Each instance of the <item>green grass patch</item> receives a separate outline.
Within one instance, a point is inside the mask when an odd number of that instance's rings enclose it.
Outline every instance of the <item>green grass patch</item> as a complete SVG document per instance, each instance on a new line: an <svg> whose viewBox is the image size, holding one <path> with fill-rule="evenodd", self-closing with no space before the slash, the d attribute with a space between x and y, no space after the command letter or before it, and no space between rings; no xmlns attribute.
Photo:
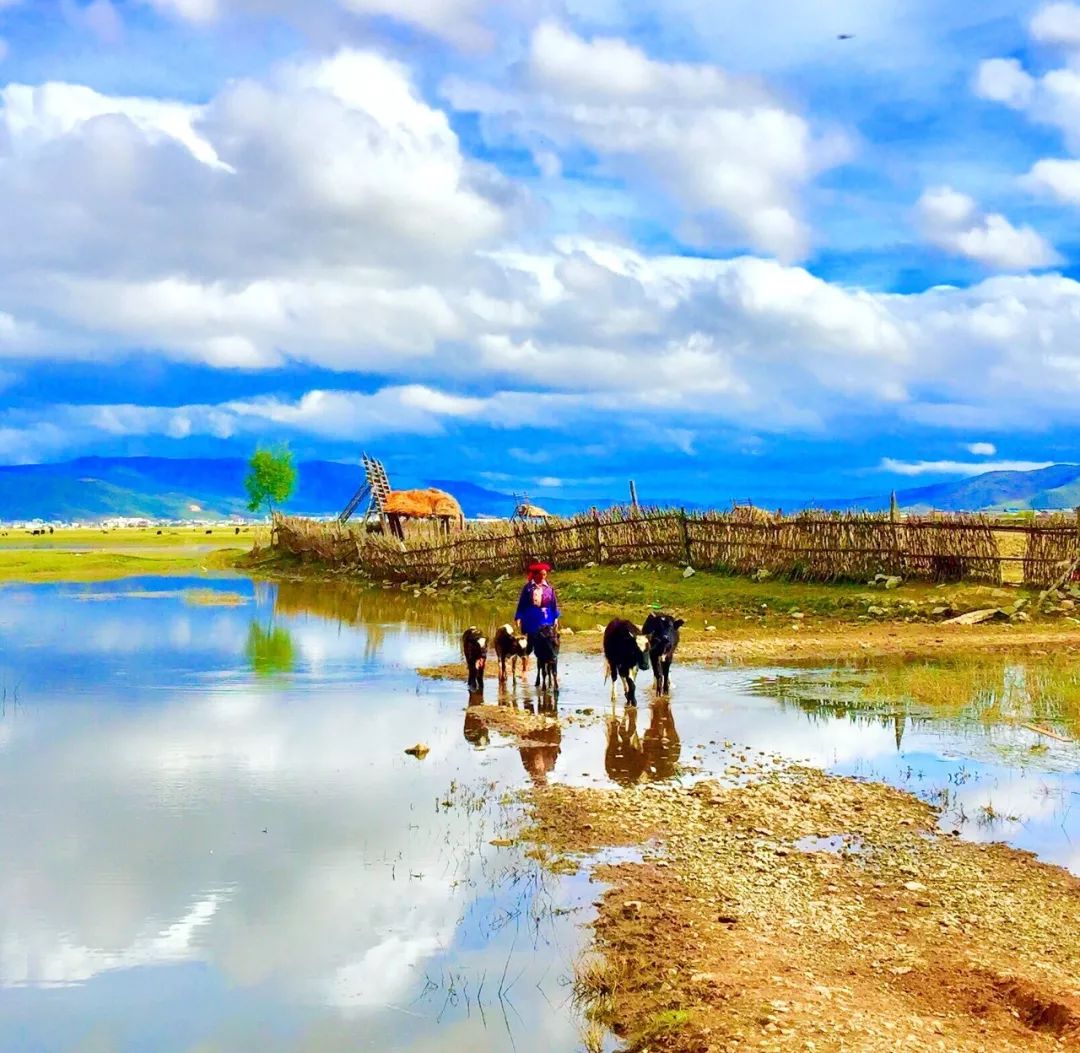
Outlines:
<svg viewBox="0 0 1080 1053"><path fill-rule="evenodd" d="M232 569L246 553L242 548L222 548L211 551L129 552L102 549L82 552L51 548L16 550L0 548L0 582L36 583L65 581L86 582L110 580L134 576L197 575L205 572Z"/></svg>
<svg viewBox="0 0 1080 1053"><path fill-rule="evenodd" d="M647 1033L654 1036L679 1029L687 1025L693 1019L690 1011L682 1009L669 1009L654 1014L649 1021L647 1028Z"/></svg>
<svg viewBox="0 0 1080 1053"><path fill-rule="evenodd" d="M809 710L839 715L855 711L879 716L928 712L989 725L1004 723L1031 725L1080 736L1080 667L1072 654L1025 657L967 656L931 661L886 662L855 670L815 671L761 682L758 689Z"/></svg>
<svg viewBox="0 0 1080 1053"><path fill-rule="evenodd" d="M0 531L0 551L7 549L65 549L70 550L106 548L182 548L194 545L227 547L244 546L250 549L256 540L263 544L269 543L269 528L263 525L242 525L236 533L236 527L179 526L175 527L71 528L35 535L30 530L7 528Z"/></svg>
<svg viewBox="0 0 1080 1053"><path fill-rule="evenodd" d="M763 581L711 571L698 571L686 578L681 567L661 565L625 567L598 567L562 572L552 576L562 605L568 612L590 605L601 610L616 609L643 616L653 605L677 613L701 613L715 620L756 618L788 620L793 612L808 618L849 621L867 618L870 606L884 608L887 617L931 618L933 609L940 607L962 610L1007 604L1029 593L1019 589L996 589L986 585L952 584L942 587L929 583L906 583L893 590L848 583L823 584L769 578ZM507 581L498 591L516 591L523 582L516 577ZM478 591L490 591L490 586L479 583Z"/></svg>

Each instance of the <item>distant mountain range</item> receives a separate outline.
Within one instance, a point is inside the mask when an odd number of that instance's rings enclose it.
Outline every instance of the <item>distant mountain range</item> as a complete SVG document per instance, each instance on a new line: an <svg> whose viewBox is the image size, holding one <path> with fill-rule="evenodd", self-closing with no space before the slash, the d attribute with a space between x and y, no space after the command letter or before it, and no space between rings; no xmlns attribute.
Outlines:
<svg viewBox="0 0 1080 1053"><path fill-rule="evenodd" d="M243 481L247 468L244 459L194 459L85 457L64 463L0 467L0 521L29 520L93 521L118 516L181 519L217 518L233 514L246 515ZM1033 508L1062 509L1080 506L1080 465L1061 464L1030 472L993 472L957 481L898 491L898 503L907 511L966 511ZM334 515L344 506L362 480L359 466L325 461L299 463L299 486L288 506L289 511L309 515ZM457 497L468 517L511 514L514 504L513 496L461 480L429 479L418 483L447 489ZM886 509L890 501L887 494L823 502L825 508ZM569 514L594 504L605 505L611 502L544 498L539 501L550 513ZM707 507L707 502L671 501L690 508Z"/></svg>
<svg viewBox="0 0 1080 1053"><path fill-rule="evenodd" d="M1056 464L1045 468L1029 471L1004 471L990 472L960 480L897 491L897 501L902 509L912 512L931 511L971 511L1045 509L1070 509L1080 505L1080 464ZM880 510L889 508L889 496L848 499L826 503L827 508Z"/></svg>
<svg viewBox="0 0 1080 1053"><path fill-rule="evenodd" d="M0 467L0 520L94 521L114 517L143 517L159 519L203 519L248 514L243 482L248 463L242 458L198 459L86 457L63 463ZM335 515L344 507L363 479L360 465L321 461L298 463L298 488L286 507L291 512L308 515ZM510 516L515 504L512 496L467 482L447 480L424 480L413 485L434 485L452 492L461 503L467 516L489 515ZM576 501L544 501L547 510L559 514L578 510Z"/></svg>

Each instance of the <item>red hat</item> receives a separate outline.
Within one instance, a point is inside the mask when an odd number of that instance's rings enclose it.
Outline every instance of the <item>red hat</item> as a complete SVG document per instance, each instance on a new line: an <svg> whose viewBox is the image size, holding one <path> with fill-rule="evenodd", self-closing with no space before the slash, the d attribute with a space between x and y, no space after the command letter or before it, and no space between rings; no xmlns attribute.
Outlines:
<svg viewBox="0 0 1080 1053"><path fill-rule="evenodd" d="M543 570L544 571L551 571L551 565L545 562L534 562L529 565L528 570L531 573Z"/></svg>

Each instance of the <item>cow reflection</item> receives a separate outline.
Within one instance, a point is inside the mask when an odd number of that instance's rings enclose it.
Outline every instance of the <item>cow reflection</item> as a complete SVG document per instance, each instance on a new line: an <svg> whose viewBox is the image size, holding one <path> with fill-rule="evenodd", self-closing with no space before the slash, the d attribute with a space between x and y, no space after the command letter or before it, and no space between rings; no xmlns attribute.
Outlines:
<svg viewBox="0 0 1080 1053"><path fill-rule="evenodd" d="M554 768L561 749L561 727L554 726L549 728L533 731L521 740L519 751L523 767L533 783L538 786L547 785L548 775Z"/></svg>
<svg viewBox="0 0 1080 1053"><path fill-rule="evenodd" d="M465 712L463 733L465 740L474 746L479 747L487 746L490 738L488 729L476 708L483 705L483 690L469 692L469 702Z"/></svg>
<svg viewBox="0 0 1080 1053"><path fill-rule="evenodd" d="M651 705L649 726L643 737L639 735L637 726L638 716L637 708L627 706L622 717L609 717L607 723L607 742L605 754L605 768L609 777L620 784L627 785L641 781L654 781L670 778L677 773L681 747L670 702L658 699Z"/></svg>

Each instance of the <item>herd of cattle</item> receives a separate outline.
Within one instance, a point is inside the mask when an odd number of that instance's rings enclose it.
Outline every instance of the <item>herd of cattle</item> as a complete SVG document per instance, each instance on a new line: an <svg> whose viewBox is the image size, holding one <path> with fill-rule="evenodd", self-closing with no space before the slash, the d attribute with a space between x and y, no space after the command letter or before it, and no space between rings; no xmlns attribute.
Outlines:
<svg viewBox="0 0 1080 1053"><path fill-rule="evenodd" d="M683 620L664 613L650 613L641 627L626 619L613 619L604 630L603 641L605 680L611 679L611 696L614 701L616 680L622 680L627 705L636 705L635 679L638 671L652 668L657 693L667 693L670 689L670 671ZM514 625L506 624L498 628L491 643L499 666L499 682L506 682L508 666L512 680L517 680L519 663L524 675L530 653L535 654L537 666L535 687L559 694L558 663L560 644L557 626L545 626L529 638L515 630ZM489 639L480 628L473 626L463 632L462 644L470 691L482 691Z"/></svg>

